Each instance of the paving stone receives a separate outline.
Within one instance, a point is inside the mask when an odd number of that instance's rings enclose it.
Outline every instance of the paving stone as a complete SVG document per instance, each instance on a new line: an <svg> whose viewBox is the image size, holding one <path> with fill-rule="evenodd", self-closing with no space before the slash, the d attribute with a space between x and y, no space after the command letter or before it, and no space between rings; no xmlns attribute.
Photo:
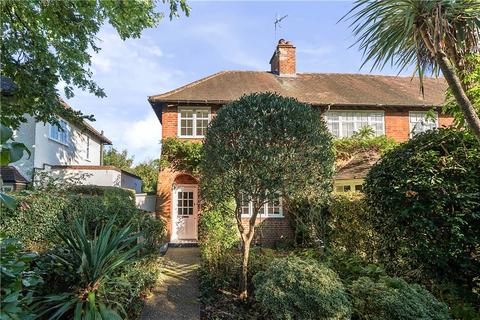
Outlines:
<svg viewBox="0 0 480 320"><path fill-rule="evenodd" d="M155 289L154 287L153 293L147 300L141 315L141 320L150 320L157 319L168 320L172 319L185 320L198 320L200 317L200 307L198 283L198 269L200 261L200 254L198 248L186 247L188 248L181 247L177 248L169 248L164 257L165 263L159 283Z"/></svg>

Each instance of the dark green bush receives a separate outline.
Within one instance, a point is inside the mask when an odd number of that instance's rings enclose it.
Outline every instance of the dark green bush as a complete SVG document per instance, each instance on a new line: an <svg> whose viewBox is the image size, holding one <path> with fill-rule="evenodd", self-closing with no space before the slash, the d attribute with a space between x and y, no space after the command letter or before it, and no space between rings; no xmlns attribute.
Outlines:
<svg viewBox="0 0 480 320"><path fill-rule="evenodd" d="M164 222L147 216L136 208L132 192L120 188L108 187L79 186L74 190L81 193L65 193L55 193L47 191L42 191L19 194L16 198L20 205L14 210L5 209L2 213L0 230L4 232L6 236L18 238L25 244L27 248L36 251L44 251L52 248L60 242L56 229L68 226L75 218L80 217L86 221L88 233L93 234L98 227L106 223L112 217L116 216L114 231L131 221L135 223L138 229L144 231L148 249L158 245L163 237L164 229Z"/></svg>
<svg viewBox="0 0 480 320"><path fill-rule="evenodd" d="M255 297L269 316L275 319L349 319L351 312L350 304L342 283L334 271L312 260L303 260L294 256L276 259L269 265L266 271L259 272L253 278Z"/></svg>
<svg viewBox="0 0 480 320"><path fill-rule="evenodd" d="M350 292L353 306L353 318L361 320L416 320L420 319L427 320L435 320L450 319L446 305L436 300L434 296L421 286L415 284L411 285L399 278L382 277L379 281L375 282L367 277L363 277L353 282L350 288Z"/></svg>
<svg viewBox="0 0 480 320"><path fill-rule="evenodd" d="M336 193L332 194L327 210L326 216L326 247L328 250L343 251L361 256L373 261L376 241L375 233L368 221L369 213L367 205L364 201L363 194L350 192L351 193Z"/></svg>
<svg viewBox="0 0 480 320"><path fill-rule="evenodd" d="M364 189L367 203L372 209L371 222L380 239L378 252L388 271L406 276L417 281L428 283L432 280L439 282L448 281L460 284L473 290L474 280L480 273L480 154L478 141L467 132L450 129L440 129L429 131L418 135L389 152L371 169L367 177Z"/></svg>
<svg viewBox="0 0 480 320"><path fill-rule="evenodd" d="M0 319L32 319L35 314L32 308L33 296L35 292L36 286L42 283L41 277L31 269L30 265L32 261L38 255L31 253L25 253L22 245L16 239L6 239L2 237L0 240L0 254L1 276L1 298Z"/></svg>
<svg viewBox="0 0 480 320"><path fill-rule="evenodd" d="M236 248L239 242L239 236L235 220L232 216L227 216L220 208L211 208L203 211L199 220L199 243L203 263L202 268L202 272L203 286L207 291L228 286L235 281L237 281L238 263Z"/></svg>

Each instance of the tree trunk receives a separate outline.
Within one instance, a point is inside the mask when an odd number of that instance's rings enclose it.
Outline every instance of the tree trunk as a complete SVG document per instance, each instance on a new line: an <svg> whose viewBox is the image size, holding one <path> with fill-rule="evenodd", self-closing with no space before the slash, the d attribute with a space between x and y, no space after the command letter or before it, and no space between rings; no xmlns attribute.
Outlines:
<svg viewBox="0 0 480 320"><path fill-rule="evenodd" d="M248 297L248 289L247 291L248 283L248 269L249 253L250 249L251 239L247 234L242 244L242 264L240 280L239 297L241 300L245 301Z"/></svg>
<svg viewBox="0 0 480 320"><path fill-rule="evenodd" d="M468 125L474 134L480 144L480 120L471 102L466 94L464 89L460 80L456 74L454 69L450 62L444 53L442 52L436 54L436 60L457 102L461 110Z"/></svg>

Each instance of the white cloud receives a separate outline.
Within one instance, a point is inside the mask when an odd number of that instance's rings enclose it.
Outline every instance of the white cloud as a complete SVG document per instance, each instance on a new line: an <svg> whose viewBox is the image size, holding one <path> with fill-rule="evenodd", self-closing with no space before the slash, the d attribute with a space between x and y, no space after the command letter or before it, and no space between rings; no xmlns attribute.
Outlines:
<svg viewBox="0 0 480 320"><path fill-rule="evenodd" d="M232 30L231 25L224 23L212 23L194 27L192 32L196 37L202 39L202 41L211 45L213 49L219 53L225 60L254 70L264 70L267 66L265 62L254 55L250 47L245 45L242 41L244 39L240 37Z"/></svg>
<svg viewBox="0 0 480 320"><path fill-rule="evenodd" d="M297 49L297 52L312 56L319 58L327 55L333 52L333 47L327 45L325 46L320 46L316 47L310 46L302 46Z"/></svg>

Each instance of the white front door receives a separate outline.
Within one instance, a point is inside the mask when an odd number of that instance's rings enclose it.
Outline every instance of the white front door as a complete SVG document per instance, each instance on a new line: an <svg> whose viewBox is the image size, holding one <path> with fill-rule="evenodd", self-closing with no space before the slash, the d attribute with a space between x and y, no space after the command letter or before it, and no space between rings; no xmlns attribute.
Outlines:
<svg viewBox="0 0 480 320"><path fill-rule="evenodd" d="M174 190L172 225L172 240L196 240L197 238L197 187L195 186L177 186Z"/></svg>

